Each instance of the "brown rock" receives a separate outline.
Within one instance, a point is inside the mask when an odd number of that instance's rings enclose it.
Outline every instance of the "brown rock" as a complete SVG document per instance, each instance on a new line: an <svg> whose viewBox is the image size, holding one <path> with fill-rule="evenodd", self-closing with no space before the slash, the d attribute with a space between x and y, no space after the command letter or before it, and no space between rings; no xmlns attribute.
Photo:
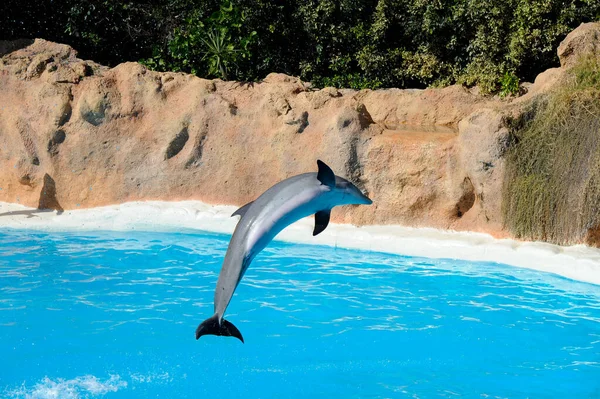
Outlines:
<svg viewBox="0 0 600 399"><path fill-rule="evenodd" d="M455 85L440 89L436 88L420 90L414 89L389 89L373 91L365 90L360 92L356 95L368 110L374 121L392 129L401 125L439 125L456 127L461 119L475 110L482 107L490 106L497 101L473 94L462 86Z"/></svg>
<svg viewBox="0 0 600 399"><path fill-rule="evenodd" d="M180 73L155 73L136 63L125 63L111 69L77 59L74 49L38 39L32 43L1 44L0 48L15 49L1 58L0 75L0 200L56 210L98 206L135 200L175 200L196 199L211 203L242 205L252 200L276 182L296 174L316 170L317 158L329 164L337 174L350 178L374 200L374 205L336 208L332 216L334 221L361 224L396 224L483 231L505 236L500 219L501 184L504 174L503 156L508 143L503 106L514 112L518 99L512 103L478 95L459 86L421 90L315 90L297 78L272 73L260 84L206 80ZM529 92L537 94L553 84L552 76L540 76Z"/></svg>
<svg viewBox="0 0 600 399"><path fill-rule="evenodd" d="M589 23L583 23L577 28L568 34L558 47L557 52L562 67L570 67L574 65L580 57L587 56L600 56L600 22L591 22Z"/></svg>
<svg viewBox="0 0 600 399"><path fill-rule="evenodd" d="M591 246L600 247L600 226L596 226L594 227L589 229L586 234L584 241L584 243Z"/></svg>
<svg viewBox="0 0 600 399"><path fill-rule="evenodd" d="M457 146L457 157L458 167L454 169L457 181L462 179L461 185L455 185L455 198L457 198L457 218L451 227L461 230L484 231L499 236L503 235L502 230L501 196L505 165L504 156L510 144L510 136L504 114L494 109L482 109L470 115L459 123L459 134ZM460 209L469 204L472 206L465 212Z"/></svg>
<svg viewBox="0 0 600 399"><path fill-rule="evenodd" d="M380 129L375 126L370 129L376 133L364 141L359 141L357 156L360 161L360 181L375 203L371 206L365 207L346 208L345 213L341 219L345 222L365 224L401 224L411 226L428 226L442 228L450 228L456 203L449 188L453 185L452 168L457 134L453 131L429 131L419 128L398 130Z"/></svg>

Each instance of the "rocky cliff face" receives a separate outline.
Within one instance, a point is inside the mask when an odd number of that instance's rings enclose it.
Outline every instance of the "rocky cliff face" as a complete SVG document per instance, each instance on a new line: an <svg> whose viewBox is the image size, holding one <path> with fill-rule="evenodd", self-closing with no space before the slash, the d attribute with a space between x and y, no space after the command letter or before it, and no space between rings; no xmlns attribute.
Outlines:
<svg viewBox="0 0 600 399"><path fill-rule="evenodd" d="M73 48L39 39L32 42L5 42L0 44L0 201L61 210L149 199L176 200L195 199L213 203L241 205L253 199L276 182L295 174L315 170L318 158L368 192L375 203L371 206L337 208L332 214L334 221L358 224L396 224L488 232L503 237L500 206L504 154L510 139L505 117L518 113L519 105L555 84L563 69L549 70L528 87L530 93L512 102L481 96L460 86L422 90L314 90L296 78L273 73L259 84L200 79L186 74L153 72L136 63L125 63L111 69L77 58Z"/></svg>

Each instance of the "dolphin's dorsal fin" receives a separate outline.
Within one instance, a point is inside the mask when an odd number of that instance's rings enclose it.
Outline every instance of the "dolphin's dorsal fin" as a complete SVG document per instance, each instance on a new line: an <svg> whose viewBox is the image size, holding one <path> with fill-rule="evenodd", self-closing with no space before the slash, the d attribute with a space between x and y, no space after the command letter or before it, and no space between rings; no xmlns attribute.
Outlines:
<svg viewBox="0 0 600 399"><path fill-rule="evenodd" d="M232 217L238 215L241 217L243 217L246 212L253 202L254 201L251 201L238 209L230 216Z"/></svg>
<svg viewBox="0 0 600 399"><path fill-rule="evenodd" d="M330 209L326 209L315 213L315 226L313 232L313 236L315 236L325 230L328 225L330 218L330 214L331 210Z"/></svg>
<svg viewBox="0 0 600 399"><path fill-rule="evenodd" d="M317 160L318 167L318 171L317 178L321 183L328 186L332 188L335 187L335 175L331 168L324 163L320 160Z"/></svg>

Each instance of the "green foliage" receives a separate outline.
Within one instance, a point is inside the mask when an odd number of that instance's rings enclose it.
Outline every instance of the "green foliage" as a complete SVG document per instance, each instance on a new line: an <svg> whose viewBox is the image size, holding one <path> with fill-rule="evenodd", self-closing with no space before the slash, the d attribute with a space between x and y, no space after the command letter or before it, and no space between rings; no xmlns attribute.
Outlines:
<svg viewBox="0 0 600 399"><path fill-rule="evenodd" d="M503 210L506 226L518 237L545 240L561 244L570 244L583 240L589 232L600 228L600 60L591 58L581 61L571 72L570 82L556 89L545 101L535 105L528 120L514 132L517 143L510 151L507 158L507 175L503 198Z"/></svg>
<svg viewBox="0 0 600 399"><path fill-rule="evenodd" d="M503 65L496 64L486 59L479 58L474 60L463 69L457 77L457 83L458 83L468 86L478 85L484 95L485 94L493 93L497 91L502 76Z"/></svg>
<svg viewBox="0 0 600 399"><path fill-rule="evenodd" d="M194 0L162 0L163 6L168 5L167 9L146 1L122 0L64 0L60 3L64 8L65 19L63 26L65 36L61 41L72 44L78 51L97 61L113 65L119 62L128 61L135 61L148 56L153 47L164 47L173 31L177 27L182 23L180 16L194 6ZM204 11L206 7L200 7L200 12Z"/></svg>
<svg viewBox="0 0 600 399"><path fill-rule="evenodd" d="M478 85L484 93L515 94L518 81L532 81L536 74L557 64L556 47L565 35L581 23L598 19L600 15L600 0L255 0L136 0L42 0L29 4L18 0L4 0L0 6L4 20L0 25L0 35L7 38L41 37L74 45L83 57L110 65L129 60L143 60L149 67L160 70L177 70L230 79L258 80L272 72L284 72L318 84L359 88L440 86L455 83Z"/></svg>
<svg viewBox="0 0 600 399"><path fill-rule="evenodd" d="M239 62L248 60L251 54L248 48L257 32L253 31L248 33L244 32L243 25L246 16L230 2L221 4L218 10L204 18L200 12L193 12L186 20L184 26L175 28L172 38L165 49L156 48L152 57L143 61L146 65L154 69L165 70L182 71L225 79L234 78L245 78L239 67Z"/></svg>
<svg viewBox="0 0 600 399"><path fill-rule="evenodd" d="M519 84L519 80L517 76L513 73L506 72L503 76L500 81L500 93L499 93L501 97L505 97L511 95L517 95L520 89Z"/></svg>
<svg viewBox="0 0 600 399"><path fill-rule="evenodd" d="M376 89L381 87L381 82L376 80L369 80L358 74L353 74L335 75L331 77L318 77L313 80L313 83L318 87L325 87L348 88L359 90L366 89Z"/></svg>

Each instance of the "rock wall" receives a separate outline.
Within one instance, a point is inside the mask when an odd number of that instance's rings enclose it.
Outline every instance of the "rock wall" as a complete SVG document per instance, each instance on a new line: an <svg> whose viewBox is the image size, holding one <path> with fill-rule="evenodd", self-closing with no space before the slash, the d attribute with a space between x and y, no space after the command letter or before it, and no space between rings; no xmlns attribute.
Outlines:
<svg viewBox="0 0 600 399"><path fill-rule="evenodd" d="M460 86L421 90L339 90L331 88L316 90L296 78L274 73L258 84L207 80L180 73L155 73L136 63L125 63L111 69L78 58L71 47L38 39L34 41L0 42L0 201L61 210L138 200L177 200L196 199L211 203L242 205L281 179L303 172L316 170L316 159L320 159L367 191L374 205L337 208L332 213L333 221L359 224L389 224L480 231L504 237L500 209L504 166L503 156L508 144L507 116L518 113L519 105L550 87L562 76L558 68L527 87L530 93L513 101L481 96Z"/></svg>

